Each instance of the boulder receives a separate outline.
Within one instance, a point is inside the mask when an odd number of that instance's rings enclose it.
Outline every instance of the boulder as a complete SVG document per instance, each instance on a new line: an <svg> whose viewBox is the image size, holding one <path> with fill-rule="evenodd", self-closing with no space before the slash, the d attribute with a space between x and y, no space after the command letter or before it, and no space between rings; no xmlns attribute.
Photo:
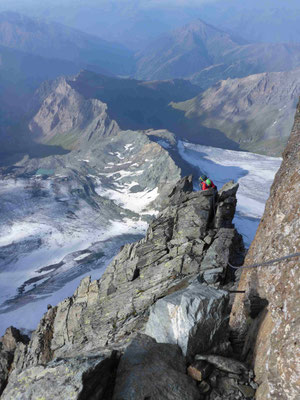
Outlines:
<svg viewBox="0 0 300 400"><path fill-rule="evenodd" d="M194 380L199 381L199 382L204 380L210 375L213 370L213 369L212 365L204 361L196 361L190 365L187 370L189 376L191 376Z"/></svg>
<svg viewBox="0 0 300 400"><path fill-rule="evenodd" d="M111 398L114 378L116 369L118 364L119 356L116 352L106 355L94 355L83 357L64 359L57 359L46 365L40 365L28 368L21 372L17 370L13 371L9 382L1 397L2 400L23 400L40 399L55 400L60 399L75 400L82 400L86 399L93 400L98 400L107 398Z"/></svg>
<svg viewBox="0 0 300 400"><path fill-rule="evenodd" d="M170 343L177 344L181 347L183 354L189 357L202 350L206 352L218 343L225 341L226 337L225 333L227 328L229 311L228 307L229 296L227 292L210 287L202 284L196 279L185 289L176 292L157 301L150 309L150 313L148 321L146 325L145 333L161 343Z"/></svg>
<svg viewBox="0 0 300 400"><path fill-rule="evenodd" d="M198 360L205 361L206 361L213 365L217 368L225 372L228 372L236 374L245 374L249 370L247 366L243 363L239 361L233 359L220 356L216 355L196 355L194 360L200 361Z"/></svg>
<svg viewBox="0 0 300 400"><path fill-rule="evenodd" d="M166 344L158 343L153 339L148 336L139 334L131 343L127 348L119 364L113 396L113 400L139 400L143 399L168 400L197 400L201 398L200 393L192 379L186 375L186 371L185 360L179 347L173 344Z"/></svg>
<svg viewBox="0 0 300 400"><path fill-rule="evenodd" d="M238 187L239 189L239 184L234 182L235 181L231 180L223 185L223 186L218 192L218 197L219 201L223 201L228 198L231 197L235 197L237 193Z"/></svg>

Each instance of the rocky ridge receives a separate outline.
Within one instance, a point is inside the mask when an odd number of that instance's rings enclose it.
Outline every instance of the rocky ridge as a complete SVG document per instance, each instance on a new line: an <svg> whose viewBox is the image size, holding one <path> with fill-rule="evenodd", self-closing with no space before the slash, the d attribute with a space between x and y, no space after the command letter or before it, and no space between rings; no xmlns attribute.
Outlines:
<svg viewBox="0 0 300 400"><path fill-rule="evenodd" d="M227 382L226 399L246 398L235 385L244 383L248 385L252 378L242 378L244 371L236 370L231 383L226 381L228 370L220 369L221 358L216 361L217 368L210 383L202 381L198 384L186 374L185 359L180 355L182 350L190 364L197 353L230 355L227 330L229 293L221 288L232 279L227 269L228 261L239 265L243 259L243 241L232 225L236 202L235 195L239 185L230 182L219 191L217 199L213 190L205 192L193 192L192 181L189 176L180 181L169 196L169 203L150 225L145 238L135 243L126 245L108 267L100 280L91 282L90 277L84 278L74 295L48 310L33 335L29 344L19 344L15 352L9 383L3 393L2 399L24 399L43 397L51 399L58 395L70 398L127 399L130 393L134 393L134 398L140 398L141 393L159 394L157 398L220 399L217 382ZM157 344L155 340L140 334L146 331L155 338L156 330L149 331L150 322L160 301L168 301L173 304L180 314L167 313L176 338L173 342L168 339L164 340L166 344ZM164 384L153 385L153 373L155 363L168 371L166 377L171 397L164 397L161 391ZM178 330L175 322L183 312L187 312L187 319ZM143 374L134 366L144 357L150 357L149 362L141 361L145 369ZM208 379L211 373L203 372L203 366L207 371L207 361L196 365ZM46 394L55 378L56 384L50 393ZM189 329L188 341L184 346L183 341ZM235 365L236 361L225 359L231 365ZM99 371L105 371L98 380ZM177 390L174 382L180 382ZM171 365L174 373L169 374Z"/></svg>
<svg viewBox="0 0 300 400"><path fill-rule="evenodd" d="M223 80L196 97L187 101L179 103L172 103L172 107L185 112L185 117L194 130L194 136L199 138L199 131L204 127L217 130L233 141L242 149L270 155L281 155L289 136L293 123L295 111L300 92L300 68L293 71L266 73L251 75L241 79L231 79Z"/></svg>

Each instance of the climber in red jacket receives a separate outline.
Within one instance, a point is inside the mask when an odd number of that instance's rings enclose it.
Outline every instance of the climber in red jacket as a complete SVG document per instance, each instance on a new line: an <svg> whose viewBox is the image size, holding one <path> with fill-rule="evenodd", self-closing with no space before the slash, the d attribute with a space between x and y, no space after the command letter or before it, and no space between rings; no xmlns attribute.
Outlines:
<svg viewBox="0 0 300 400"><path fill-rule="evenodd" d="M216 187L211 179L210 179L206 176L200 176L201 186L202 190L207 190L211 188L216 188Z"/></svg>

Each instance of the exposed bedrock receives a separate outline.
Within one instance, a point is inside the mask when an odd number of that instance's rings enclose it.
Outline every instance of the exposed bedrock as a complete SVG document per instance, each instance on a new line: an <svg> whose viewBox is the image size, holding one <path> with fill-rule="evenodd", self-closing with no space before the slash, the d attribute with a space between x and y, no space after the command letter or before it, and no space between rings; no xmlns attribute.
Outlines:
<svg viewBox="0 0 300 400"><path fill-rule="evenodd" d="M59 399L78 400L91 400L110 399L112 394L112 389L114 384L115 374L119 359L117 351L110 354L102 354L92 355L70 358L64 358L56 359L46 365L42 364L30 367L22 371L14 370L11 375L9 382L3 395L1 398L5 399L24 400L35 400L40 399L55 400Z"/></svg>
<svg viewBox="0 0 300 400"><path fill-rule="evenodd" d="M0 396L3 391L7 383L8 377L11 369L15 351L18 343L26 344L29 342L29 338L26 336L21 334L17 329L13 327L8 327L3 337L0 338Z"/></svg>
<svg viewBox="0 0 300 400"><path fill-rule="evenodd" d="M112 358L112 351L123 352L137 335L145 332L147 322L150 327L154 309L159 309L163 303L165 310L171 305L181 330L181 339L171 339L173 320L164 320L164 326L168 333L165 338L158 337L158 341L169 343L163 350L174 343L183 360L185 354L191 361L196 352L216 354L225 354L228 347L227 332L229 311L228 304L228 292L219 289L232 278L227 270L228 262L235 264L243 262L243 241L232 224L236 200L237 185L230 181L218 194L213 190L193 192L192 177L186 177L179 182L169 195L169 202L155 220L150 224L145 238L135 243L125 245L107 268L101 279L91 282L89 277L84 278L72 297L66 299L48 311L41 320L28 345L19 344L16 349L9 382L2 396L4 400L17 398L21 376L28 381L28 386L22 387L22 399L41 398L50 399L58 397L85 399L111 399L112 394L102 397L86 393L85 379L93 381L93 371L98 371L98 367ZM200 389L193 382L185 397L178 397L189 380L185 374L181 389L174 389L174 398L201 399L205 394L205 388ZM60 383L49 395L38 392L38 386L45 388L50 387L56 373L60 375ZM186 374L179 364L174 363L174 374L169 374L170 382L179 387L177 373ZM139 337L132 346L145 346L152 355L148 347L154 346L155 340ZM128 389L126 379L117 373L117 388L128 393L135 388ZM160 351L158 342L157 359L147 366L153 370L155 363L169 365L173 356L166 361L158 359ZM152 382L148 389L151 399L157 392L157 386ZM113 361L109 378L112 383L118 361ZM138 390L131 399L140 399ZM70 381L65 377L67 367L70 374ZM120 366L127 365L123 355ZM107 390L100 385L95 392ZM199 397L194 395L196 387ZM114 398L119 399L117 390Z"/></svg>
<svg viewBox="0 0 300 400"><path fill-rule="evenodd" d="M260 385L256 396L257 400L295 400L300 398L300 369L299 365L300 353L299 339L300 283L300 257L287 259L267 267L261 267L243 271L239 285L239 290L245 290L245 294L236 297L232 310L230 324L234 332L236 341L240 344L244 344L243 353L244 357L252 363L254 367L257 381ZM275 178L265 210L264 214L246 259L245 265L255 264L295 253L300 252L300 116L300 103L297 109L294 126L286 148L283 154L283 162Z"/></svg>

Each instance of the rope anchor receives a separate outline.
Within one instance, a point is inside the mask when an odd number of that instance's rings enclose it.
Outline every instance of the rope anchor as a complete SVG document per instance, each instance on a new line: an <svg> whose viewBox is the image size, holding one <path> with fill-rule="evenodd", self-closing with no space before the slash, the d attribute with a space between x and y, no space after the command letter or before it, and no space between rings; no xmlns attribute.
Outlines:
<svg viewBox="0 0 300 400"><path fill-rule="evenodd" d="M275 259L270 260L266 262L255 264L247 266L234 266L228 262L228 264L231 268L235 269L239 269L256 268L262 266L267 266L272 265L275 263L291 258L300 257L300 252L296 253L285 256Z"/></svg>

